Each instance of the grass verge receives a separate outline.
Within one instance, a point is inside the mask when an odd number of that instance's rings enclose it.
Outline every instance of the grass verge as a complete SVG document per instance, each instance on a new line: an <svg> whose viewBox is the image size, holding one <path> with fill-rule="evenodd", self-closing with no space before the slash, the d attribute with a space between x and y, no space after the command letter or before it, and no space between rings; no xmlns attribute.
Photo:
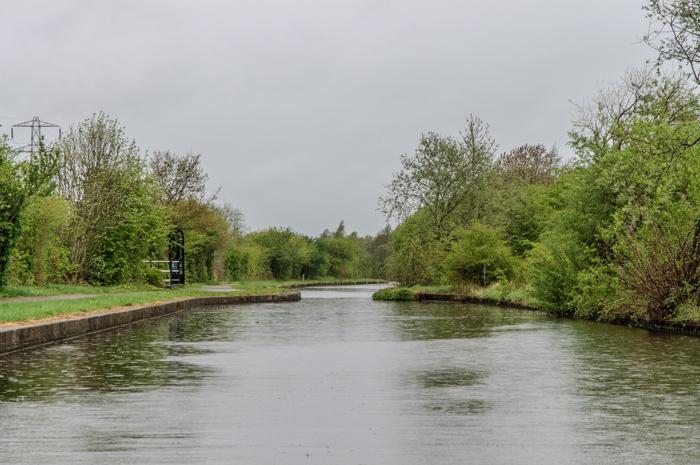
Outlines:
<svg viewBox="0 0 700 465"><path fill-rule="evenodd" d="M186 287L181 289L167 290L153 290L137 292L106 292L102 295L83 298L75 300L54 300L31 302L16 302L10 301L0 302L0 323L7 323L40 319L62 315L100 310L106 310L118 307L169 301L184 298L208 296L237 295L267 295L285 292L285 288L260 286L254 288L237 290L229 292L208 292Z"/></svg>
<svg viewBox="0 0 700 465"><path fill-rule="evenodd" d="M175 289L163 289L144 285L134 286L104 287L69 285L52 285L41 287L8 287L0 290L0 297L46 297L70 294L88 294L92 296L71 300L13 301L0 301L0 324L39 319L98 310L106 310L118 307L169 301L182 298L208 296L239 295L245 296L254 295L269 295L282 293L291 288L316 285L341 285L378 283L383 281L376 280L331 279L276 281L243 281L231 283L234 290L227 292L216 292L199 290L205 284L197 283L189 284L184 287Z"/></svg>
<svg viewBox="0 0 700 465"><path fill-rule="evenodd" d="M416 294L441 294L450 295L458 297L472 297L489 301L501 303L508 303L532 307L537 307L537 302L529 294L527 289L510 286L495 285L488 287L478 287L474 286L466 287L461 287L446 285L441 286L427 286L399 287L382 289L376 292L373 296L373 300L388 301L414 301L418 300Z"/></svg>

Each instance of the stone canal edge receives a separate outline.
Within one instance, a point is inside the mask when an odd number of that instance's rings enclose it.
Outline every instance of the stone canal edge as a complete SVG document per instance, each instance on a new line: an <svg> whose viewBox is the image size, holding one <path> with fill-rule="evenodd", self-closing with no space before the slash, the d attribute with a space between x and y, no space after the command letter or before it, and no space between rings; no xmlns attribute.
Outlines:
<svg viewBox="0 0 700 465"><path fill-rule="evenodd" d="M259 303L271 303L300 301L301 296L299 291L294 290L275 294L243 296L239 295L227 296L210 296L187 298L164 302L160 302L73 314L27 322L12 323L0 325L0 355L37 347L116 328L141 321L164 316L202 306Z"/></svg>

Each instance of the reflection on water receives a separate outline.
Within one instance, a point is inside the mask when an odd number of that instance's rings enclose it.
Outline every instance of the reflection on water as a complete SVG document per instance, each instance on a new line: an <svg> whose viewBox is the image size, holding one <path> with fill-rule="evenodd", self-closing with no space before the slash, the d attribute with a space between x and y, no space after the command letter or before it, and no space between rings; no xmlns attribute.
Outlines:
<svg viewBox="0 0 700 465"><path fill-rule="evenodd" d="M418 377L426 388L453 386L470 386L477 383L481 375L478 373L462 368L452 368L450 369L438 369L420 373Z"/></svg>
<svg viewBox="0 0 700 465"><path fill-rule="evenodd" d="M267 463L366 464L700 464L700 447L695 440L700 432L700 339L658 335L623 327L550 319L540 313L462 304L372 303L372 285L351 288L304 289L302 302L215 307L159 319L49 347L0 358L0 463L105 464Z"/></svg>
<svg viewBox="0 0 700 465"><path fill-rule="evenodd" d="M197 384L208 371L207 367L188 363L183 356L206 353L205 348L172 343L174 334L179 332L188 333L184 327L186 323L178 318L167 322L150 321L130 328L122 328L106 336L102 334L89 336L77 343L56 345L39 350L19 353L0 359L0 401L23 400L50 400L56 398L66 401L80 402L85 391L109 392L114 391L138 391L176 384Z"/></svg>

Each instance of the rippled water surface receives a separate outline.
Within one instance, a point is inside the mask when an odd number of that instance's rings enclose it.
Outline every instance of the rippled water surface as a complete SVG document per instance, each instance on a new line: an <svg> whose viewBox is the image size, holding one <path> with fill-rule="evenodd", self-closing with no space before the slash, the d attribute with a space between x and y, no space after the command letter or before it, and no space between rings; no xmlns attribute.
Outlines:
<svg viewBox="0 0 700 465"><path fill-rule="evenodd" d="M700 464L700 339L652 334L645 331L607 325L551 319L539 313L482 306L450 304L382 303L370 301L372 287L305 289L301 303L209 307L0 359L0 464L417 464Z"/></svg>

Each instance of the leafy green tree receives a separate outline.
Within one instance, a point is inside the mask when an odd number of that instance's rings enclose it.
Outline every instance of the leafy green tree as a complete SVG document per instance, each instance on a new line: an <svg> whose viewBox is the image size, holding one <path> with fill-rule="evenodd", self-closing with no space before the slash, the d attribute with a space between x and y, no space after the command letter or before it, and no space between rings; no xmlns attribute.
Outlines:
<svg viewBox="0 0 700 465"><path fill-rule="evenodd" d="M373 237L369 237L365 244L365 248L370 257L369 261L371 269L367 275L376 278L387 278L387 262L391 252L390 241L392 232L391 227L387 225L383 230Z"/></svg>
<svg viewBox="0 0 700 465"><path fill-rule="evenodd" d="M543 304L567 313L594 318L610 319L640 317L636 309L641 309L644 318L661 319L669 317L681 302L687 301L697 288L696 263L700 263L700 257L694 249L697 217L700 206L697 200L698 180L698 137L700 133L698 103L694 95L672 81L662 78L655 81L640 104L630 108L629 113L616 123L614 143L601 143L600 134L585 129L574 137L575 145L584 151L581 164L555 184L556 200L559 206L533 255L531 274L534 292ZM668 85L679 91L668 94Z"/></svg>
<svg viewBox="0 0 700 465"><path fill-rule="evenodd" d="M114 119L99 113L71 128L68 133L57 145L62 159L58 176L58 192L70 203L72 212L69 230L66 235L66 243L70 251L70 258L74 271L70 281L89 281L106 284L115 284L138 278L141 274L142 260L149 258L161 258L164 253L168 229L164 214L155 204L156 192L145 170L145 164L134 141L127 138L123 127Z"/></svg>
<svg viewBox="0 0 700 465"><path fill-rule="evenodd" d="M478 284L486 286L500 279L512 279L514 275L515 261L505 241L497 230L479 223L474 223L467 228L460 228L454 232L454 240L451 244L450 250L445 258L444 266L451 281L460 284Z"/></svg>
<svg viewBox="0 0 700 465"><path fill-rule="evenodd" d="M190 281L197 282L208 282L223 279L225 274L225 253L234 242L236 238L232 235L229 222L221 209L211 204L201 202L193 198L176 203L170 207L171 217L177 226L184 230L187 251L186 256L186 267L190 276Z"/></svg>
<svg viewBox="0 0 700 465"><path fill-rule="evenodd" d="M7 281L7 271L16 242L22 230L21 220L23 212L28 201L34 196L38 196L48 193L52 187L51 179L55 172L56 166L56 153L41 146L38 154L25 161L19 161L16 154L7 145L6 138L1 138L0 143L0 286L5 285Z"/></svg>
<svg viewBox="0 0 700 465"><path fill-rule="evenodd" d="M143 180L137 172L131 176L119 176L114 178L114 182L123 182L122 188L129 189L129 195L123 199L119 210L114 212L113 224L106 227L98 238L90 245L85 277L88 281L108 285L115 285L131 282L140 282L145 280L143 260L162 256L167 247L167 237L170 230L166 210L153 202L154 196L154 188Z"/></svg>
<svg viewBox="0 0 700 465"><path fill-rule="evenodd" d="M460 222L468 221L475 216L479 208L480 190L493 168L493 161L496 144L490 134L488 125L475 116L470 116L466 127L460 134L460 139L429 133L423 135L413 156L405 155L401 157L402 169L394 175L392 181L387 187L387 195L379 200L381 209L388 218L405 219L420 209L424 212L438 238L444 238Z"/></svg>
<svg viewBox="0 0 700 465"><path fill-rule="evenodd" d="M308 239L288 229L271 228L267 230L250 234L251 239L266 250L270 272L275 279L283 280L296 279L308 276L311 260L311 249Z"/></svg>
<svg viewBox="0 0 700 465"><path fill-rule="evenodd" d="M436 237L434 231L430 226L430 220L425 212L418 211L397 227L392 234L390 242L391 253L387 262L387 269L389 278L397 281L403 285L410 286L418 284L433 284L442 280L442 264L446 249L445 242Z"/></svg>
<svg viewBox="0 0 700 465"><path fill-rule="evenodd" d="M590 104L580 106L577 117L573 121L574 128L570 133L570 144L576 152L579 161L585 164L593 162L610 150L623 150L634 140L631 131L636 122L643 121L660 124L665 123L672 124L692 121L697 118L698 104L693 91L686 78L677 76L659 75L654 69L647 69L628 71L620 84L602 89ZM672 151L678 148L682 148L682 144L677 147L667 147Z"/></svg>

